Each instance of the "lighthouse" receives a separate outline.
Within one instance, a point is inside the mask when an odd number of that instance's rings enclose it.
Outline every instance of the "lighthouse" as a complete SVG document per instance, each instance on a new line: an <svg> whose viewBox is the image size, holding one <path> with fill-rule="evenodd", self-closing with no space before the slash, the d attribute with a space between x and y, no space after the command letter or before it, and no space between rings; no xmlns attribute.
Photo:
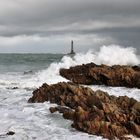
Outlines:
<svg viewBox="0 0 140 140"><path fill-rule="evenodd" d="M74 46L73 39L71 42L71 50L70 54L75 54L73 46Z"/></svg>

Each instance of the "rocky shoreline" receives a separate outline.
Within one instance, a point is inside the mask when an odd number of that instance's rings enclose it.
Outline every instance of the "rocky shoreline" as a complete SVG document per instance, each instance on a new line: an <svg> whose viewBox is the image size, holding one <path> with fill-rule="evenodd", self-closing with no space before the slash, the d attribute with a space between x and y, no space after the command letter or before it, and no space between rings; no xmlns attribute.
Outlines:
<svg viewBox="0 0 140 140"><path fill-rule="evenodd" d="M44 84L33 92L33 96L28 100L29 103L42 102L48 101L51 103L55 103L59 105L56 107L51 107L49 112L53 113L57 111L63 114L63 117L66 119L72 120L72 127L78 130L91 134L101 136L105 138L107 138L111 140L116 138L121 139L129 139L129 138L125 136L131 134L137 137L140 137L140 102L139 102L132 98L128 98L127 96L122 96L118 97L114 96L111 96L107 93L99 90L97 91L93 91L92 89L85 87L72 83L61 82L59 83L51 85L45 84ZM134 70L139 72L139 68L138 70Z"/></svg>
<svg viewBox="0 0 140 140"><path fill-rule="evenodd" d="M116 65L112 66L102 65L97 65L93 63L88 63L90 64L85 64L73 67L71 67L68 69L60 69L60 75L73 82L78 84L91 85L99 85L114 86L121 87L138 88L140 89L140 67L138 66L125 66Z"/></svg>

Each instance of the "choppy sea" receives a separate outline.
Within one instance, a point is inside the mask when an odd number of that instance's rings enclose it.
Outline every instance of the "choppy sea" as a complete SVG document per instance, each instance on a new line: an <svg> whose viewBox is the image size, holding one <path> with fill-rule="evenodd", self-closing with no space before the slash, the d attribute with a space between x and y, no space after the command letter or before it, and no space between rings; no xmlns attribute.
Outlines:
<svg viewBox="0 0 140 140"><path fill-rule="evenodd" d="M118 58L123 57L123 64L139 64L139 57L134 53L133 48L129 50L125 49L123 55L122 53L124 48L119 47L120 53L117 50L118 56L113 56L112 52L106 52L107 48L102 47L100 52L96 52L90 51L86 53L80 53L73 56L69 56L62 54L0 54L0 139L7 140L70 140L99 140L103 138L96 136L80 132L72 128L71 127L71 121L65 120L62 118L61 114L56 113L52 115L48 110L50 106L56 106L49 103L50 102L40 103L27 103L28 100L32 95L33 90L39 87L44 83L53 84L62 81L68 81L59 75L59 68L68 68L75 65L84 63L95 62L99 64L103 63L111 65L114 64L122 64L122 60L118 61ZM90 87L94 90L100 89L108 92L109 94L119 96L126 95L134 98L140 101L140 89L135 88L131 89L123 87L110 87L94 85ZM16 135L8 136L1 136L9 131L14 131ZM128 54L129 51L129 59L124 54ZM112 47L110 47L110 51L113 51Z"/></svg>

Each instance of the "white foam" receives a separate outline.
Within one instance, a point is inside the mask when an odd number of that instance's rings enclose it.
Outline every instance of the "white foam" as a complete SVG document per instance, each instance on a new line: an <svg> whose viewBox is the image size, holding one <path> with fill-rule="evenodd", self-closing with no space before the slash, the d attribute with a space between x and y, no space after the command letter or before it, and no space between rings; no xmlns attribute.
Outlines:
<svg viewBox="0 0 140 140"><path fill-rule="evenodd" d="M4 87L2 86L4 85L10 87L11 85L11 87L30 88L35 88L41 86L43 82L44 83L53 84L62 81L69 81L64 78L60 76L59 72L60 68L68 68L71 66L86 64L92 62L98 64L102 64L113 65L117 64L124 65L136 65L140 64L140 60L138 55L136 55L136 51L134 48L130 47L124 47L116 45L112 45L108 46L104 46L100 47L99 51L95 51L91 50L85 53L78 53L73 57L71 57L67 55L62 58L60 62L56 63L52 63L49 67L34 74L35 75L22 76L18 77L15 75L7 75L1 76L0 82L0 86Z"/></svg>
<svg viewBox="0 0 140 140"><path fill-rule="evenodd" d="M49 84L56 83L62 81L68 81L59 75L59 68L68 68L72 66L93 62L99 64L103 63L111 65L116 64L139 64L139 60L133 48L127 48L112 45L112 46L102 46L98 52L93 51L89 51L86 53L78 53L72 58L68 56L64 56L59 63L53 63L47 68L31 76L26 75L10 74L4 75L0 74L1 79L0 80L0 121L0 129L1 135L9 131L14 131L16 135L6 137L5 139L11 139L18 140L22 139L27 140L37 139L44 140L42 139L59 140L57 139L66 140L70 140L74 139L79 140L97 140L95 139L101 140L103 137L99 137L92 135L92 136L75 130L71 128L71 122L67 120L64 120L60 114L50 114L49 107L53 105L46 102L41 104L28 104L27 101L32 94L31 91L26 90L23 88L33 88L41 86L45 82ZM129 97L133 97L139 101L140 101L140 93L139 95L140 89L134 89L115 87L95 86L91 86L92 90L101 89L107 91L109 94L118 96L121 95L128 95ZM12 87L14 86L20 88L15 90L8 89L5 87Z"/></svg>
<svg viewBox="0 0 140 140"><path fill-rule="evenodd" d="M117 65L117 64L122 65L136 65L140 64L140 60L138 55L136 55L136 51L135 49L131 47L127 47L127 48L121 46L115 45L111 45L109 46L102 46L97 53L97 51L95 51L91 50L86 53L78 53L73 57L68 56L64 56L60 62L58 63L52 63L46 70L40 71L40 72L36 74L36 80L33 81L39 81L35 83L38 85L39 85L45 82L49 83L50 84L56 83L62 81L67 81L66 79L62 78L59 74L60 67L61 68L68 68L71 66L79 65L84 64L90 63L92 62L98 64Z"/></svg>
<svg viewBox="0 0 140 140"><path fill-rule="evenodd" d="M97 54L95 60L96 63L100 64L115 65L136 65L140 64L140 60L138 56L136 54L136 49L131 47L129 47L125 48L117 45L111 45L109 46L105 46L101 47L99 52Z"/></svg>

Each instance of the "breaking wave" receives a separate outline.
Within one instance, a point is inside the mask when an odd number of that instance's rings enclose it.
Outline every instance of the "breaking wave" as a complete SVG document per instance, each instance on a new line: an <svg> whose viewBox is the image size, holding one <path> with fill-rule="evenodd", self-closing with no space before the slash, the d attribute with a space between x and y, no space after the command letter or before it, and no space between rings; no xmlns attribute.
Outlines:
<svg viewBox="0 0 140 140"><path fill-rule="evenodd" d="M125 48L118 46L113 45L109 46L105 46L101 47L99 51L89 51L86 53L77 53L74 57L66 56L63 57L60 62L55 63L51 63L51 66L46 65L46 69L40 71L35 73L28 71L24 73L11 72L7 73L0 73L0 102L1 100L0 107L0 130L1 134L6 134L4 133L8 131L12 131L16 132L15 135L4 138L2 139L12 139L16 140L23 139L48 139L53 140L55 139L70 140L74 139L79 140L102 140L102 137L93 136L73 130L70 126L71 122L67 120L63 120L62 116L58 114L50 114L49 107L54 106L47 102L40 104L28 104L27 101L32 94L32 91L40 86L44 83L53 84L62 81L68 81L59 75L59 68L68 68L72 66L93 62L98 64L102 64L102 63L110 65L116 64L135 65L139 64L139 60L140 60L136 54L136 50L132 48ZM108 92L110 95L121 96L128 95L126 96L132 97L140 101L140 89L132 89L120 87L113 87L99 86L89 86L94 90L100 89ZM14 67L19 67L19 64Z"/></svg>
<svg viewBox="0 0 140 140"><path fill-rule="evenodd" d="M97 52L97 55L95 57L95 63L101 64L114 65L136 65L140 64L140 59L138 55L136 55L136 49L131 47L129 47L125 48L117 45L112 45L108 46L105 46L101 47L99 52Z"/></svg>
<svg viewBox="0 0 140 140"><path fill-rule="evenodd" d="M52 84L63 81L67 81L68 80L60 76L59 71L62 68L68 68L71 66L79 65L93 62L94 63L98 64L117 65L117 64L122 65L136 65L140 64L140 60L138 55L136 55L136 51L135 49L131 47L127 47L127 48L116 45L111 45L109 46L104 46L100 47L99 51L95 51L91 50L86 53L78 53L74 56L72 57L68 55L66 55L62 58L60 62L55 62L51 63L49 67L46 66L47 68L36 73L32 73L31 75L24 75L16 77L15 75L4 75L0 77L2 78L0 81L0 86L5 87L10 87L29 88L31 89L41 86L43 82L44 83Z"/></svg>
<svg viewBox="0 0 140 140"><path fill-rule="evenodd" d="M56 63L53 63L46 69L37 73L37 78L40 84L46 82L51 84L56 83L62 81L67 81L66 79L62 78L59 74L59 69L62 68L68 68L71 66L79 65L93 62L94 63L98 64L117 65L136 65L140 64L140 60L138 55L136 55L136 49L129 47L126 48L121 46L115 45L112 45L108 46L104 46L100 47L99 51L95 51L91 50L86 53L78 53L74 56L72 57L67 55L62 58L60 62Z"/></svg>

